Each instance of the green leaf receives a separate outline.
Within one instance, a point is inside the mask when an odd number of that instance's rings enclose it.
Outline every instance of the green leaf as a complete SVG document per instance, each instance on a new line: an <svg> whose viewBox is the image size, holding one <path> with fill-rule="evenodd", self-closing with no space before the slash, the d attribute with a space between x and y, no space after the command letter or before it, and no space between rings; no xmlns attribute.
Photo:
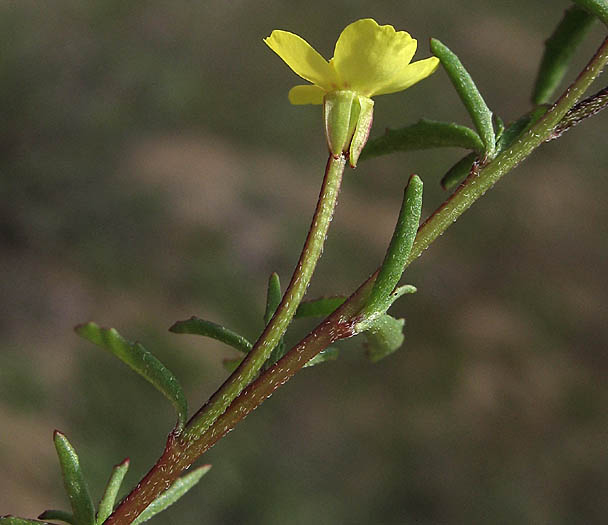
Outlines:
<svg viewBox="0 0 608 525"><path fill-rule="evenodd" d="M0 525L54 525L47 522L17 517L10 515L6 515L4 516L0 516Z"/></svg>
<svg viewBox="0 0 608 525"><path fill-rule="evenodd" d="M332 313L345 302L346 297L340 296L334 297L326 297L308 301L304 301L299 305L294 318L319 317L326 317Z"/></svg>
<svg viewBox="0 0 608 525"><path fill-rule="evenodd" d="M224 367L227 371L231 373L235 371L243 360L245 358L241 357L237 357L235 358L229 358L223 359L222 363Z"/></svg>
<svg viewBox="0 0 608 525"><path fill-rule="evenodd" d="M88 340L106 349L121 360L150 383L172 403L177 413L178 419L178 430L183 429L187 416L187 402L182 389L178 381L171 371L166 368L159 360L139 343L126 340L113 328L108 329L100 327L93 322L75 327L76 333Z"/></svg>
<svg viewBox="0 0 608 525"><path fill-rule="evenodd" d="M269 279L267 291L267 300L264 318L265 326L269 323L276 311L281 301L282 296L280 282L278 274L272 273ZM266 370L269 368L285 354L286 348L283 335L273 350L261 369Z"/></svg>
<svg viewBox="0 0 608 525"><path fill-rule="evenodd" d="M403 330L405 322L405 319L396 319L386 313L376 320L376 322L364 333L367 340L365 345L367 358L372 362L376 362L393 353L403 344L404 338Z"/></svg>
<svg viewBox="0 0 608 525"><path fill-rule="evenodd" d="M75 450L71 445L65 435L58 431L54 431L54 442L60 465L65 488L72 508L74 521L75 525L95 525L95 510L80 466L79 459Z"/></svg>
<svg viewBox="0 0 608 525"><path fill-rule="evenodd" d="M75 522L73 514L69 512L60 510L47 510L38 516L38 519L49 520L62 521L69 524L75 524Z"/></svg>
<svg viewBox="0 0 608 525"><path fill-rule="evenodd" d="M514 122L509 125L501 136L497 144L497 148L499 152L504 150L511 146L520 135L527 129L534 124L546 113L548 106L543 105L536 108L524 115Z"/></svg>
<svg viewBox="0 0 608 525"><path fill-rule="evenodd" d="M461 183L469 174L473 166L473 164L478 157L477 153L472 153L467 155L461 159L448 170L441 180L441 185L444 190L450 191Z"/></svg>
<svg viewBox="0 0 608 525"><path fill-rule="evenodd" d="M132 522L132 525L138 525L150 519L154 516L167 508L178 500L200 481L200 480L210 469L212 465L205 465L195 469L190 473L177 479L169 489L168 489L157 498Z"/></svg>
<svg viewBox="0 0 608 525"><path fill-rule="evenodd" d="M495 145L495 137L492 119L492 113L488 107L467 70L466 70L457 56L446 46L440 41L435 39L431 39L431 51L438 57L447 73L459 96L469 113L485 147L484 152L489 158L493 158Z"/></svg>
<svg viewBox="0 0 608 525"><path fill-rule="evenodd" d="M562 19L551 36L545 43L545 48L535 85L532 98L533 103L537 105L550 102L553 94L559 85L567 71L576 49L595 20L594 16L580 7L573 6L566 10Z"/></svg>
<svg viewBox="0 0 608 525"><path fill-rule="evenodd" d="M382 265L366 306L363 311L363 315L373 317L378 314L386 311L392 302L390 296L397 285L403 273L405 265L417 233L422 207L423 183L418 176L413 174L405 190L401 209L393 235Z"/></svg>
<svg viewBox="0 0 608 525"><path fill-rule="evenodd" d="M304 368L313 366L329 361L333 361L337 359L339 355L339 350L334 347L329 347L324 350L308 361L304 366Z"/></svg>
<svg viewBox="0 0 608 525"><path fill-rule="evenodd" d="M412 294L417 292L417 288L416 287L412 285L406 284L395 289L395 291L391 294L390 298L391 300L391 304L397 299L403 295L408 294Z"/></svg>
<svg viewBox="0 0 608 525"><path fill-rule="evenodd" d="M608 0L571 0L580 6L597 17L603 22L608 25Z"/></svg>
<svg viewBox="0 0 608 525"><path fill-rule="evenodd" d="M111 475L106 487L98 508L96 523L100 525L111 515L120 487L129 467L130 462L128 458L119 464L113 467Z"/></svg>
<svg viewBox="0 0 608 525"><path fill-rule="evenodd" d="M441 122L422 119L416 123L403 128L392 130L388 129L383 136L369 140L361 155L360 160L388 154L398 151L407 151L446 147L457 147L474 150L480 152L484 151L484 145L477 133L469 128L455 123Z"/></svg>
<svg viewBox="0 0 608 525"><path fill-rule="evenodd" d="M493 114L493 125L495 132L495 140L498 141L502 135L504 131L505 127L505 123L501 117L495 114Z"/></svg>
<svg viewBox="0 0 608 525"><path fill-rule="evenodd" d="M283 337L282 337L271 353L269 357L264 364L263 370L267 370L269 368L284 356L287 350Z"/></svg>
<svg viewBox="0 0 608 525"><path fill-rule="evenodd" d="M280 280L277 273L273 272L270 277L268 283L267 294L266 309L265 307L264 322L266 326L269 323L280 303L282 298Z"/></svg>
<svg viewBox="0 0 608 525"><path fill-rule="evenodd" d="M209 337L224 343L244 353L248 353L252 349L252 344L246 338L235 332L218 324L192 316L189 320L178 321L171 326L168 330L174 333L199 335Z"/></svg>

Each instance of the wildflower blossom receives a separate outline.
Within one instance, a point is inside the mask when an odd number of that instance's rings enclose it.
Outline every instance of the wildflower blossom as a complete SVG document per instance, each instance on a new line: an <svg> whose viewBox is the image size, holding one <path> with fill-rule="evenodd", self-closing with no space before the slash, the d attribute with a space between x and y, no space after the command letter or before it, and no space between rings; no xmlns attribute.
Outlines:
<svg viewBox="0 0 608 525"><path fill-rule="evenodd" d="M329 149L334 157L344 154L348 155L351 166L355 167L358 158L368 138L373 118L373 105L372 96L393 93L403 90L432 74L440 62L435 56L411 64L418 43L405 31L395 31L394 27L389 25L380 26L372 19L361 19L350 24L343 30L336 43L333 58L327 61L301 37L287 31L275 30L264 41L297 74L312 84L294 86L289 92L288 98L292 104L324 104L325 130Z"/></svg>
<svg viewBox="0 0 608 525"><path fill-rule="evenodd" d="M304 39L288 31L275 30L264 41L297 74L313 85L299 85L292 88L289 93L289 99L292 104L321 104L325 95L330 92L342 90L351 90L366 97L392 93L404 90L433 73L438 66L439 60L434 57L411 63L412 59L417 47L417 41L404 31L396 31L392 25L379 26L373 19L361 19L350 24L343 30L336 43L333 58L328 62L311 46Z"/></svg>

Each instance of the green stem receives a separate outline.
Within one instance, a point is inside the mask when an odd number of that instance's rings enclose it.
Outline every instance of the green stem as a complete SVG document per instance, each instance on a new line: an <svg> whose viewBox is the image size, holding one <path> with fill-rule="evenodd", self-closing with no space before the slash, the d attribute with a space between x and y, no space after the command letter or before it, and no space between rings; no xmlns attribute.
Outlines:
<svg viewBox="0 0 608 525"><path fill-rule="evenodd" d="M606 39L595 55L576 80L547 113L509 148L479 170L475 170L455 192L420 226L405 266L409 266L418 257L468 209L478 199L504 175L515 167L552 134L555 127L583 94L608 61L608 39ZM358 323L359 312L366 303L378 274L379 268L338 310L320 324L277 363L263 374L240 395L210 430L196 445L196 454L202 454L297 372L307 361L336 340L352 336L354 324Z"/></svg>
<svg viewBox="0 0 608 525"><path fill-rule="evenodd" d="M291 377L309 360L334 341L352 336L361 308L365 305L379 271L377 271L341 306L273 366L251 383L264 361L260 356L271 352L285 330L303 296L309 279L320 252L335 203L345 160L343 157L335 161L329 159L323 187L311 229L293 279L274 317L247 358L211 399L192 419L181 436L170 436L164 453L147 475L120 505L104 525L128 525L152 501L175 481L181 472L191 464ZM547 138L569 110L583 94L608 61L608 38L577 79L540 121L492 161L470 175L452 196L420 227L405 267L414 260L461 215L505 174L516 166Z"/></svg>
<svg viewBox="0 0 608 525"><path fill-rule="evenodd" d="M334 212L346 162L344 154L335 159L330 153L326 167L325 175L313 219L303 249L289 285L276 311L257 341L236 370L222 385L202 408L192 417L179 437L170 437L163 455L146 476L121 504L104 525L130 524L156 497L170 486L182 470L191 464L198 456L193 453L193 446L225 411L232 402L256 376L285 332L303 298L323 249L324 243Z"/></svg>
<svg viewBox="0 0 608 525"><path fill-rule="evenodd" d="M471 174L452 196L439 207L420 228L409 256L406 267L426 250L434 240L444 232L454 222L480 197L504 175L515 167L528 156L551 135L556 127L568 112L582 96L608 61L608 39L606 39L588 64L573 83L539 121L492 161L477 171L473 170Z"/></svg>
<svg viewBox="0 0 608 525"><path fill-rule="evenodd" d="M186 440L195 439L204 433L259 372L265 362L286 331L306 291L317 263L321 255L324 243L336 204L346 160L344 154L337 158L330 155L327 163L325 176L311 226L300 257L290 283L274 315L247 356L235 371L200 410L189 421L182 436Z"/></svg>
<svg viewBox="0 0 608 525"><path fill-rule="evenodd" d="M226 411L218 418L210 429L196 441L189 444L188 456L199 457L230 431L243 419L256 408L278 388L286 382L310 360L334 342L355 335L354 327L360 311L366 304L378 274L379 269L359 287L342 305L295 346L282 358L247 387L234 401Z"/></svg>

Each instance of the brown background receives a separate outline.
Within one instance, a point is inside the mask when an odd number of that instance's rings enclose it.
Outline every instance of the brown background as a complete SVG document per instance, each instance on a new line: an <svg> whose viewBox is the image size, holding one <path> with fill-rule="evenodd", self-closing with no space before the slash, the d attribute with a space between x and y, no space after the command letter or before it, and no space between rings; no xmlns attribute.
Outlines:
<svg viewBox="0 0 608 525"><path fill-rule="evenodd" d="M113 465L129 455L133 463L125 485L132 486L157 457L174 419L169 405L150 387L107 354L76 337L71 327L89 319L114 327L153 350L181 379L193 409L200 405L225 377L220 360L231 351L207 340L168 334L166 328L174 321L195 314L230 326L253 339L260 331L266 277L274 270L287 282L306 231L325 162L319 107L290 107L286 91L300 80L261 42L275 27L295 31L329 58L337 35L348 22L368 16L411 32L419 42L418 58L429 57L428 38L438 37L461 56L493 110L508 122L529 109L529 95L544 42L569 2L556 0L466 1L269 1L19 1L0 4L0 333L0 512L33 517L46 508L67 508L50 435L56 427L65 432L79 452L96 500ZM497 186L408 270L407 278L420 292L401 301L393 312L407 318L407 343L399 353L374 366L363 360L360 340L345 343L340 361L303 372L207 455L214 468L193 492L156 522L221 524L601 523L608 510L607 331L605 114L544 147ZM437 181L462 152L449 150L399 155L367 162L347 174L339 208L310 295L348 293L381 262L409 173L418 172L426 182L425 216L445 198ZM377 98L374 134L424 118L470 123L445 74L441 71L405 93ZM575 59L571 80L604 37L598 23ZM307 327L298 325L291 340Z"/></svg>

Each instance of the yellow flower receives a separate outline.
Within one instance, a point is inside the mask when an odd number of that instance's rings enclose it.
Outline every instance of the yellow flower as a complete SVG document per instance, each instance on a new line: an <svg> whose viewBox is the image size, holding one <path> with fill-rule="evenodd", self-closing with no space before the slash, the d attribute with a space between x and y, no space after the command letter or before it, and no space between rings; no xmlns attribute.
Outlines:
<svg viewBox="0 0 608 525"><path fill-rule="evenodd" d="M373 96L397 92L405 89L430 75L437 68L439 61L435 56L410 64L417 47L417 41L404 31L395 31L394 27L389 25L380 26L372 19L361 19L349 25L343 30L336 43L333 58L328 62L304 40L295 34L280 30L275 30L264 41L273 51L279 55L294 72L313 84L294 86L289 93L289 99L292 104L322 104L326 94L336 91L349 90L368 98Z"/></svg>

